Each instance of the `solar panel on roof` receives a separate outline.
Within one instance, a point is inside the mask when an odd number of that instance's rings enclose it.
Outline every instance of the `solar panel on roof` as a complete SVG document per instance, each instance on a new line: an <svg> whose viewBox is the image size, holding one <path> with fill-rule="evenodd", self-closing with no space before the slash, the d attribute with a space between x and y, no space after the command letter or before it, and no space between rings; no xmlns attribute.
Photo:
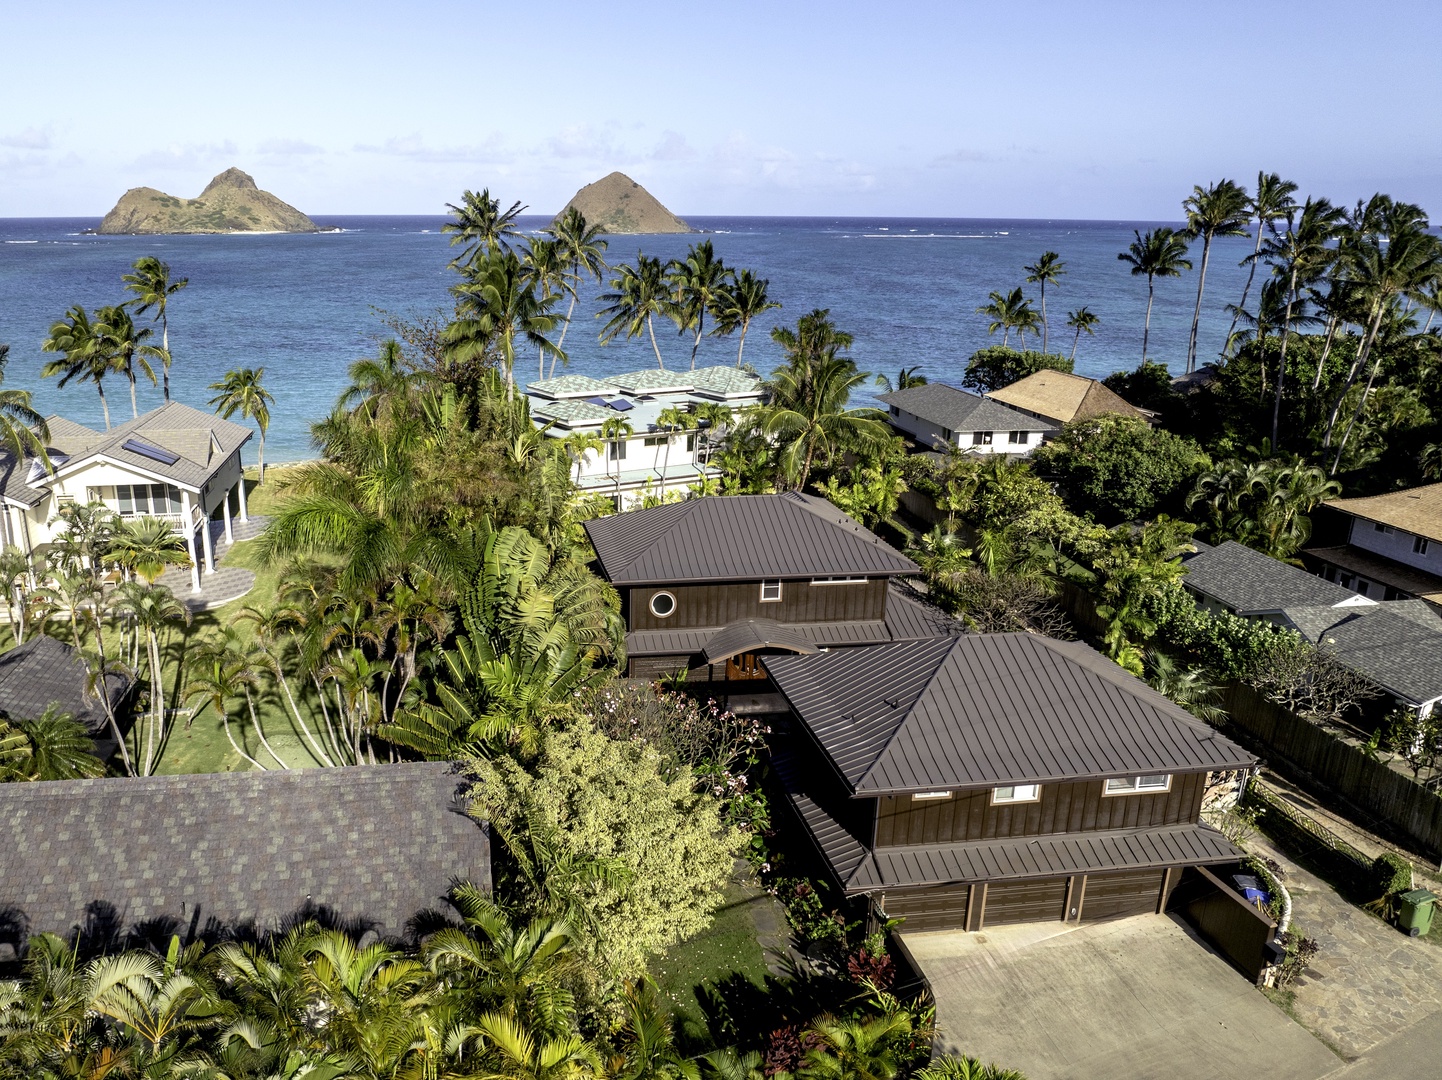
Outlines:
<svg viewBox="0 0 1442 1080"><path fill-rule="evenodd" d="M618 411L627 411L633 408L633 404L629 401L623 398L610 400L607 404L612 408Z"/></svg>
<svg viewBox="0 0 1442 1080"><path fill-rule="evenodd" d="M586 403L592 404L601 407L609 407L609 403L602 397L597 396L593 397L585 398Z"/></svg>
<svg viewBox="0 0 1442 1080"><path fill-rule="evenodd" d="M130 439L122 444L122 448L167 465L173 465L180 459L180 455L168 450L153 446L135 439Z"/></svg>

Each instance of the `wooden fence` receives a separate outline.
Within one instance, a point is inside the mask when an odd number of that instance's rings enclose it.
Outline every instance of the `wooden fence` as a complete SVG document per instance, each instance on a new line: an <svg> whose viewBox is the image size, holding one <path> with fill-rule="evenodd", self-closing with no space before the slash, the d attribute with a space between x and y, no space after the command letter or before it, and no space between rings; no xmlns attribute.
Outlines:
<svg viewBox="0 0 1442 1080"><path fill-rule="evenodd" d="M1185 870L1181 882L1169 901L1169 910L1180 911L1205 939L1226 956L1256 984L1262 984L1275 958L1267 948L1275 940L1277 925L1271 918L1232 889L1216 874L1202 866Z"/></svg>
<svg viewBox="0 0 1442 1080"><path fill-rule="evenodd" d="M1225 707L1234 725L1277 772L1308 789L1324 788L1350 804L1369 823L1397 834L1435 860L1442 856L1442 798L1411 777L1367 756L1357 745L1297 716L1245 685L1232 685L1226 692Z"/></svg>

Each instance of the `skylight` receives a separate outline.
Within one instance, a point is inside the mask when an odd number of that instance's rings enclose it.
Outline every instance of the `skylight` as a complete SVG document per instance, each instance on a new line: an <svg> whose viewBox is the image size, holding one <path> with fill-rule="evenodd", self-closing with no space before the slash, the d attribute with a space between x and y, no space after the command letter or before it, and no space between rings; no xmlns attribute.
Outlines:
<svg viewBox="0 0 1442 1080"><path fill-rule="evenodd" d="M168 450L151 445L132 438L122 444L122 449L124 449L167 465L173 465L180 459L180 455Z"/></svg>

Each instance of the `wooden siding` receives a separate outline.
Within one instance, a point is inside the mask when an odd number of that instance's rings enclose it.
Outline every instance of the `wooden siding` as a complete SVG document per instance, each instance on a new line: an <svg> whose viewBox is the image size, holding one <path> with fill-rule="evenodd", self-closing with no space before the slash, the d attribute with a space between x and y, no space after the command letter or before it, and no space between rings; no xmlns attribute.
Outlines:
<svg viewBox="0 0 1442 1080"><path fill-rule="evenodd" d="M1174 774L1171 790L1165 793L1103 796L1104 780L1092 780L1042 785L1040 801L1029 803L990 805L991 789L956 791L950 799L914 801L910 795L881 797L877 802L876 848L986 840L1049 834L1150 827L1197 822L1199 818L1206 774Z"/></svg>
<svg viewBox="0 0 1442 1080"><path fill-rule="evenodd" d="M630 657L628 663L628 675L633 678L651 680L659 680L672 677L682 670L687 670L695 658L688 655L664 655L658 656ZM694 676L688 672L688 678L705 676L707 669L704 665L698 669L700 676Z"/></svg>
<svg viewBox="0 0 1442 1080"><path fill-rule="evenodd" d="M871 621L884 619L888 583L886 578L873 578L858 584L813 585L807 580L783 582L781 601L761 603L759 581L676 586L636 587L623 590L628 629L635 631L720 626L752 617L786 623ZM674 614L662 620L651 613L649 605L653 593L667 591L677 599Z"/></svg>

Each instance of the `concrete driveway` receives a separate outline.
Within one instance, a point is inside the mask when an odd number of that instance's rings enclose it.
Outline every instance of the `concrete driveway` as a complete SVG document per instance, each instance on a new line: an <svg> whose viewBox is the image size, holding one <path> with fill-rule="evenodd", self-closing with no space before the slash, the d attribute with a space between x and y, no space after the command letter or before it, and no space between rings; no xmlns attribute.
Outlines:
<svg viewBox="0 0 1442 1080"><path fill-rule="evenodd" d="M1031 1080L1211 1080L1221 1076L1261 1076L1273 1080L1316 1080L1343 1064L1321 1041L1287 1017L1233 968L1172 917L1145 915L1069 928L1055 922L1006 926L971 934L953 932L903 935L903 943L932 987L937 1002L938 1051L966 1054L1021 1071Z"/></svg>

